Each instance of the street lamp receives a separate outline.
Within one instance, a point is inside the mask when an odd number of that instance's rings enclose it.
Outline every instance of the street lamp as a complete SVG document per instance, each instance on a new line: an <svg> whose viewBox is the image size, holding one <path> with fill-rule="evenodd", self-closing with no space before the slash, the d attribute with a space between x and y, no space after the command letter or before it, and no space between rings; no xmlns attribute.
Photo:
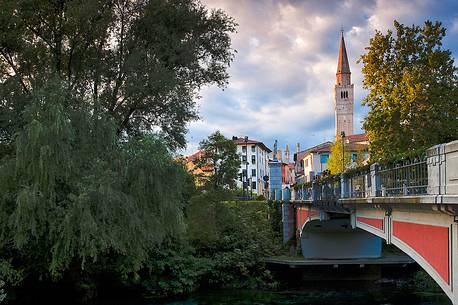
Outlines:
<svg viewBox="0 0 458 305"><path fill-rule="evenodd" d="M248 197L248 160L247 155L248 149L247 144L248 140L248 136L246 136L244 137L245 147L245 175L244 192L244 197Z"/></svg>
<svg viewBox="0 0 458 305"><path fill-rule="evenodd" d="M345 141L345 133L343 130L340 135L341 135L342 147L342 174L345 170L345 151L344 147Z"/></svg>

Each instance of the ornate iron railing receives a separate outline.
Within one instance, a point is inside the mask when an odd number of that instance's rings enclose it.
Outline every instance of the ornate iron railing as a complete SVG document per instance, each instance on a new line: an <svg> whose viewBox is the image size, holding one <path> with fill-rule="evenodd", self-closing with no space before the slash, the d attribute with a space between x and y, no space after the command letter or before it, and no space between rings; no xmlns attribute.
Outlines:
<svg viewBox="0 0 458 305"><path fill-rule="evenodd" d="M304 184L296 192L296 200L329 201L327 202L336 201L341 198L362 198L374 196L400 196L419 195L427 193L428 179L428 173L426 156L420 156L415 158L404 160L389 164L381 165L376 164L370 168L367 166L347 172L341 176L327 176L314 180L312 184Z"/></svg>
<svg viewBox="0 0 458 305"><path fill-rule="evenodd" d="M371 183L370 182L370 175L368 178L369 173L361 173L363 174L356 175L349 178L350 188L350 197L353 198L359 198L366 197L367 193L367 188L371 186L367 184Z"/></svg>
<svg viewBox="0 0 458 305"><path fill-rule="evenodd" d="M423 194L427 194L428 176L426 156L422 156L409 160L405 160L397 162L391 165L382 165L378 173L380 177L381 189L381 196L405 196Z"/></svg>

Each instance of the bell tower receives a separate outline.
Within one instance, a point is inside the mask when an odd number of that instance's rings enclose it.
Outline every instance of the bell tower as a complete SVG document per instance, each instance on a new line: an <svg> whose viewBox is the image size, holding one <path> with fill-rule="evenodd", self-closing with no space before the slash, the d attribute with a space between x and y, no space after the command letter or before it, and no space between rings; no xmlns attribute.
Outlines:
<svg viewBox="0 0 458 305"><path fill-rule="evenodd" d="M340 137L342 130L346 136L353 134L353 115L354 93L354 86L351 82L351 74L344 40L343 29L342 32L340 42L336 80L334 101L335 115L335 127L336 137Z"/></svg>

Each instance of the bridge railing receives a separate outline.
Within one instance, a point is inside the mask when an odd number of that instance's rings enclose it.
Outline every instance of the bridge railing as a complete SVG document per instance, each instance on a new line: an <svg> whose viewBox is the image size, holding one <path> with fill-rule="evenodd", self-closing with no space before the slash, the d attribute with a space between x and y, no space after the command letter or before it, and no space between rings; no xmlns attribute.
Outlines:
<svg viewBox="0 0 458 305"><path fill-rule="evenodd" d="M427 150L425 154L386 164L375 163L362 168L350 170L340 176L329 175L316 179L311 183L305 184L296 190L293 200L330 201L335 201L339 199L354 198L397 196L434 195L458 195L458 141L437 145Z"/></svg>
<svg viewBox="0 0 458 305"><path fill-rule="evenodd" d="M323 177L320 177L311 182L299 185L296 185L292 195L293 200L306 201L332 201L336 200L340 198L341 190L341 181L340 176L327 176Z"/></svg>
<svg viewBox="0 0 458 305"><path fill-rule="evenodd" d="M293 194L292 197L296 200L302 200L300 201L308 200L312 200L312 184L310 183L308 184L302 184L297 187L293 190Z"/></svg>
<svg viewBox="0 0 458 305"><path fill-rule="evenodd" d="M391 164L381 166L378 172L380 177L381 189L381 196L404 196L426 194L427 192L428 179L427 160L426 155L422 155L411 159L404 160Z"/></svg>
<svg viewBox="0 0 458 305"><path fill-rule="evenodd" d="M370 177L368 180L368 173L367 171L363 171L363 173L361 173L351 176L348 178L350 191L349 197L354 198L361 198L366 197L371 186L371 182Z"/></svg>
<svg viewBox="0 0 458 305"><path fill-rule="evenodd" d="M370 165L370 169L366 172L357 171L352 174L342 174L342 190L341 198L381 197L427 195L458 195L458 141L454 141L449 143L437 145L428 149L425 153L402 160L384 164L375 163Z"/></svg>
<svg viewBox="0 0 458 305"><path fill-rule="evenodd" d="M342 175L343 184L347 186L348 191L344 191L341 195L341 198L357 198L374 197L397 196L406 196L427 194L428 176L427 159L425 155L415 157L386 164L380 164L376 163L371 165L370 168L364 168L353 173L346 173Z"/></svg>

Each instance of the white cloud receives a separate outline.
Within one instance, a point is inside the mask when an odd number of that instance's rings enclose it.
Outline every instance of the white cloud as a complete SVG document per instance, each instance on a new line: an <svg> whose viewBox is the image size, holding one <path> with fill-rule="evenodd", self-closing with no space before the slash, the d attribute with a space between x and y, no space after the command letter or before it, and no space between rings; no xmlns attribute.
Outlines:
<svg viewBox="0 0 458 305"><path fill-rule="evenodd" d="M264 142L270 147L276 137L281 142L294 148L295 142L301 142L303 148L332 138L334 133L333 94L341 25L345 30L346 45L352 72L352 80L355 85L355 131L361 130L360 122L367 113L367 109L359 105L365 93L362 88L361 65L356 63L376 29L384 31L392 26L393 20L397 19L404 23L421 23L436 7L432 0L422 0L410 1L405 0L389 1L376 0L318 1L278 0L203 0L204 5L214 8L221 8L234 18L239 25L237 34L233 34L233 47L238 50L235 61L230 68L231 79L227 89L207 88L202 92L202 99L199 103L202 120L190 125L188 152L194 150L200 140L217 129L229 137L233 135L248 135ZM458 32L458 19L454 19L452 30Z"/></svg>

